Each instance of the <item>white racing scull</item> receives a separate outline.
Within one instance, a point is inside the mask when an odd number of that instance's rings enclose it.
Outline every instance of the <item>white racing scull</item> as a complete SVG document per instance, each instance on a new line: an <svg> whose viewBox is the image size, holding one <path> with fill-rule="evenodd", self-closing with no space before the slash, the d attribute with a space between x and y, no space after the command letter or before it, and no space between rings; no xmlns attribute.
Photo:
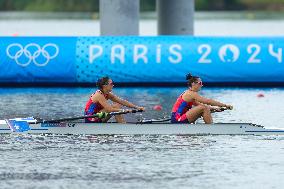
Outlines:
<svg viewBox="0 0 284 189"><path fill-rule="evenodd" d="M87 123L71 122L49 123L39 123L35 124L36 120L29 120L29 128L25 130L21 131L13 131L6 122L5 120L0 120L0 134L19 133L42 134L48 133L49 134L72 134L111 135L284 135L284 129L276 128L272 129L262 127L264 126L257 125L250 123L226 123L204 124L181 124L159 123L128 123L124 124L114 123ZM22 121L23 124L26 121Z"/></svg>
<svg viewBox="0 0 284 189"><path fill-rule="evenodd" d="M128 123L124 124L118 123L90 123L74 122L74 120L81 119L88 117L101 117L109 115L115 115L140 112L143 110L130 110L126 111L105 113L100 113L90 116L85 116L62 118L61 119L45 120L30 118L20 118L0 120L0 134L22 133L37 134L70 134L105 135L284 135L284 129L278 128L266 128L262 126L250 123L225 123L203 124L172 124L168 122L170 118L164 119L157 119L145 120L135 123Z"/></svg>

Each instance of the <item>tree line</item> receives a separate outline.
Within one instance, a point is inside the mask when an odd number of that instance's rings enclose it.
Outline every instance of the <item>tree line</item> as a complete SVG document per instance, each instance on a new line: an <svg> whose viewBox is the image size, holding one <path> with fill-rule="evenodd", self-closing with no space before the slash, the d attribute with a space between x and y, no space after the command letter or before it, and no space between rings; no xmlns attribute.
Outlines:
<svg viewBox="0 0 284 189"><path fill-rule="evenodd" d="M65 12L73 11L82 12L99 12L99 0L0 0L0 11L32 11ZM198 10L259 10L284 10L284 0L195 0L195 9ZM140 11L154 11L156 8L156 0L140 0Z"/></svg>

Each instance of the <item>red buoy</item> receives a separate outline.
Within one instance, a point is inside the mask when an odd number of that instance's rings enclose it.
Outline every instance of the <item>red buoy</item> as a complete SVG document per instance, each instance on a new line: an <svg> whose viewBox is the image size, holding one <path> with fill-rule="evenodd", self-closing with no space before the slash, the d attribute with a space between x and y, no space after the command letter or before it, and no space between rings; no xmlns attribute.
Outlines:
<svg viewBox="0 0 284 189"><path fill-rule="evenodd" d="M162 110L162 106L160 105L156 105L152 108L157 111L161 111Z"/></svg>
<svg viewBox="0 0 284 189"><path fill-rule="evenodd" d="M263 95L265 94L260 93L256 96L260 98L265 96Z"/></svg>

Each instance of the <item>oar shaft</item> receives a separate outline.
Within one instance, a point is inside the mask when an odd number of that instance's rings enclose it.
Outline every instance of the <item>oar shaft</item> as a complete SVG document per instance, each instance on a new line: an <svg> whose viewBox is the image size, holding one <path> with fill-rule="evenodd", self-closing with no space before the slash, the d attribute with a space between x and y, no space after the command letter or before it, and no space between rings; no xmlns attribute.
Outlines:
<svg viewBox="0 0 284 189"><path fill-rule="evenodd" d="M132 110L126 110L125 112L125 110L117 112L109 112L111 113L101 112L93 115L89 115L74 117L61 118L57 119L45 120L36 121L36 123L56 123L65 121L69 121L81 119L92 118L98 117L103 118L107 116L108 115L112 116L124 114L130 113L143 112L143 110L140 110L134 109Z"/></svg>

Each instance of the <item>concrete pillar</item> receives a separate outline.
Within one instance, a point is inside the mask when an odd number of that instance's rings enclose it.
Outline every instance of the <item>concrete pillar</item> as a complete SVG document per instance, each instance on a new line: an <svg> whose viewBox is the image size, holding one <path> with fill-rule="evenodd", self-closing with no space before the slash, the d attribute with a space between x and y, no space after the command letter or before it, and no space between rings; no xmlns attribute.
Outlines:
<svg viewBox="0 0 284 189"><path fill-rule="evenodd" d="M100 31L101 35L139 35L139 0L100 0Z"/></svg>
<svg viewBox="0 0 284 189"><path fill-rule="evenodd" d="M158 35L193 35L194 33L194 0L157 0L158 24Z"/></svg>

